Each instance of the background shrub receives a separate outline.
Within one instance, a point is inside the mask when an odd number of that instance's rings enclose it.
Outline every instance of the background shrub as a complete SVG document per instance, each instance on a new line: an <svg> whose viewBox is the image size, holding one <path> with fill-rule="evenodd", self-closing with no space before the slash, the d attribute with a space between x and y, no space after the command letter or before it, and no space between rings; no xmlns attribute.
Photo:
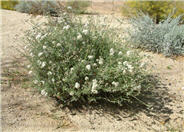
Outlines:
<svg viewBox="0 0 184 132"><path fill-rule="evenodd" d="M18 0L7 0L5 1L0 1L1 8L3 9L12 10L16 10L14 9L15 5L17 5L19 3Z"/></svg>
<svg viewBox="0 0 184 132"><path fill-rule="evenodd" d="M22 0L24 1L20 1L19 4L17 4L15 8L16 10L24 13L28 13L38 15L49 14L54 15L58 14L58 12L64 9L63 7L64 4L70 8L65 8L66 11L78 14L86 13L86 10L90 3L89 1L76 1L62 2L54 0L53 1L37 0L28 1L26 0Z"/></svg>
<svg viewBox="0 0 184 132"><path fill-rule="evenodd" d="M63 7L61 3L58 1L53 0L53 1L38 0L34 0L30 1L24 0L25 1L20 1L19 4L17 4L15 8L16 10L24 13L28 13L38 15L44 15L46 14L55 15L55 17L62 8Z"/></svg>
<svg viewBox="0 0 184 132"><path fill-rule="evenodd" d="M75 1L70 1L66 2L66 6L68 6L72 8L73 13L78 14L82 14L86 13L87 8L89 7L91 3L89 1L85 1L73 0Z"/></svg>
<svg viewBox="0 0 184 132"><path fill-rule="evenodd" d="M138 15L136 14L141 11L144 13L146 13L154 19L156 23L160 22L161 20L166 19L169 14L175 9L175 14L173 16L174 18L184 13L184 2L178 1L140 1L127 1L129 2L125 2L122 8L122 14L126 16Z"/></svg>
<svg viewBox="0 0 184 132"><path fill-rule="evenodd" d="M43 95L50 96L55 96L61 100L65 104L70 104L74 102L94 102L102 100L120 105L124 102L131 102L145 91L152 86L143 67L145 66L141 62L141 57L136 53L125 47L120 46L120 42L113 40L115 33L105 25L101 26L98 21L95 23L92 19L88 19L85 24L81 22L81 19L70 16L66 13L63 13L63 15L59 17L50 19L46 24L47 26L35 25L31 31L28 31L27 38L28 45L25 47L28 53L27 56L30 62L28 67L33 78L33 82Z"/></svg>
<svg viewBox="0 0 184 132"><path fill-rule="evenodd" d="M141 14L138 16L130 19L129 22L131 24L131 28L125 30L126 33L128 33L127 38L126 38L128 42L138 48L142 48L151 51L159 53L162 53L167 56L180 55L184 55L184 25L180 24L182 23L182 16L178 16L177 18L171 18L171 16L170 16L162 22L158 24L154 23L153 19L149 16L144 14Z"/></svg>

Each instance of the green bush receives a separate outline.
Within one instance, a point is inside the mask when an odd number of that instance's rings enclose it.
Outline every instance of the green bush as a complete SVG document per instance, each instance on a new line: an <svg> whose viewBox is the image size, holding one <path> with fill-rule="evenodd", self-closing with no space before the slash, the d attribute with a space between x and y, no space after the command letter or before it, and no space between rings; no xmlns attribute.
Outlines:
<svg viewBox="0 0 184 132"><path fill-rule="evenodd" d="M73 13L78 14L82 14L86 13L87 6L88 8L90 6L90 2L88 1L82 1L76 0L74 1L69 1L65 4L70 8L71 7Z"/></svg>
<svg viewBox="0 0 184 132"><path fill-rule="evenodd" d="M176 18L172 18L172 16L169 16L169 17L158 24L154 23L153 19L149 16L144 14L140 14L139 16L129 19L128 23L132 26L127 30L124 31L128 34L126 39L129 44L133 45L138 48L142 48L151 51L159 53L163 53L165 56L184 55L184 27L182 19L183 16L179 16Z"/></svg>
<svg viewBox="0 0 184 132"><path fill-rule="evenodd" d="M97 24L89 18L84 25L80 18L72 17L65 13L59 17L49 19L47 23L42 26L35 25L32 30L28 31L26 39L27 44L25 48L28 52L27 56L30 62L28 66L34 82L35 86L40 90L41 94L48 96L55 96L61 100L63 104L68 105L74 102L94 102L102 100L120 105L124 102L131 102L145 91L152 86L143 67L146 67L141 61L141 57L137 54L139 53L131 51L127 46L120 47L120 42L114 41L114 32L105 25L101 26L97 20Z"/></svg>
<svg viewBox="0 0 184 132"><path fill-rule="evenodd" d="M19 2L20 3L16 5L15 9L20 12L33 14L36 15L49 15L47 14L57 16L57 14L61 11L63 6L62 7L61 3L55 0L51 1L39 0L33 0L31 1L23 0Z"/></svg>
<svg viewBox="0 0 184 132"><path fill-rule="evenodd" d="M19 3L18 0L7 0L5 1L0 1L1 8L3 9L12 10L16 10L14 9L15 5L17 5Z"/></svg>
<svg viewBox="0 0 184 132"><path fill-rule="evenodd" d="M128 16L128 17L133 15L137 15L138 12L143 11L141 12L146 13L153 18L154 18L155 22L157 23L168 17L167 16L175 9L175 15L173 15L174 18L184 13L184 2L174 1L140 1L127 1L129 2L125 2L123 7L122 8L122 13L124 16Z"/></svg>

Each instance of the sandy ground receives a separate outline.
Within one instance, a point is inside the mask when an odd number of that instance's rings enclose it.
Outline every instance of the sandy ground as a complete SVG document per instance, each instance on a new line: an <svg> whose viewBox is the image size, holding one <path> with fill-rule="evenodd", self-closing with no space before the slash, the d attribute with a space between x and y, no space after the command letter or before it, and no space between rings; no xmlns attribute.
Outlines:
<svg viewBox="0 0 184 132"><path fill-rule="evenodd" d="M63 108L53 99L44 97L31 88L29 84L27 72L24 68L25 67L24 58L22 58L16 48L24 47L24 43L20 39L23 35L25 30L29 29L31 26L25 21L31 17L29 15L11 11L1 10L2 20L1 33L2 39L1 68L2 68L1 89L2 103L1 101L2 111L2 115L1 119L3 131L31 132L35 132L39 131L43 132L48 131L100 131L119 131L123 132L132 131L138 132L165 131L184 131L184 90L180 89L184 86L184 58L179 58L176 60L164 57L164 56L147 52L141 52L151 58L146 60L153 65L151 73L159 78L161 84L157 86L157 90L148 103L154 106L150 109L147 109L135 106L136 107L128 107L118 108L114 106L98 106L94 107L90 106L79 110L72 110L68 108Z"/></svg>
<svg viewBox="0 0 184 132"><path fill-rule="evenodd" d="M108 14L119 15L117 16L121 15L121 6L123 5L123 1L116 1L110 0L112 1L107 1L103 0L105 1L98 0L94 1L96 0L93 0L94 2L93 1L88 9L89 12L97 13L102 14Z"/></svg>

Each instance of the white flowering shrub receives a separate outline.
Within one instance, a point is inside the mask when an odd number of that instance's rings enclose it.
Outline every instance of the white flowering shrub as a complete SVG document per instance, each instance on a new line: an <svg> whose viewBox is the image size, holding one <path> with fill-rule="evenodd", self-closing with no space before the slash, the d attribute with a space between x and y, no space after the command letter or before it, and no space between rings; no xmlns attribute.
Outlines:
<svg viewBox="0 0 184 132"><path fill-rule="evenodd" d="M132 26L127 30L125 30L128 34L126 39L129 43L138 48L142 48L151 51L159 53L163 53L166 56L180 55L184 55L184 26L182 23L182 19L181 21L182 16L178 16L177 18L171 18L171 16L170 16L166 19L158 24L155 23L152 18L147 15L143 14L142 14L137 17L135 17L129 20L130 25Z"/></svg>
<svg viewBox="0 0 184 132"><path fill-rule="evenodd" d="M119 46L121 42L114 41L113 32L105 26L96 25L90 18L86 23L81 22L81 20L70 16L65 13L61 16L56 18L50 18L46 25L33 27L33 30L29 31L27 35L27 39L28 45L25 47L28 52L28 58L30 62L29 68L35 85L40 91L42 95L49 96L54 96L62 100L64 104L69 104L73 102L95 102L101 100L122 105L122 103L126 101L130 102L134 99L141 95L142 92L152 86L147 77L144 66L141 62L141 57L136 53L126 47Z"/></svg>

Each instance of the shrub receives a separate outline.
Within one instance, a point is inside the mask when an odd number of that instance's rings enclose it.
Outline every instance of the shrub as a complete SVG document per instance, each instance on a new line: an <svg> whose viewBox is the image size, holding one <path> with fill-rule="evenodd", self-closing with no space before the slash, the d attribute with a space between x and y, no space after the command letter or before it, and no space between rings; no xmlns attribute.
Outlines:
<svg viewBox="0 0 184 132"><path fill-rule="evenodd" d="M19 4L18 3L18 0L7 0L5 1L0 1L1 8L3 9L12 10L16 10L14 9L15 5Z"/></svg>
<svg viewBox="0 0 184 132"><path fill-rule="evenodd" d="M82 14L86 13L87 6L88 8L90 6L90 2L88 1L82 1L76 0L74 1L68 1L66 4L67 6L72 8L73 13L78 14Z"/></svg>
<svg viewBox="0 0 184 132"><path fill-rule="evenodd" d="M126 47L120 47L118 42L113 40L113 34L115 33L104 25L102 26L89 19L85 24L78 18L70 16L66 13L63 13L63 15L59 17L50 19L46 23L47 26L35 25L32 30L28 31L26 39L27 44L25 48L26 48L28 52L27 56L30 62L28 66L34 82L35 86L40 90L42 94L59 98L64 104L68 105L74 102L94 102L102 100L121 105L126 101L131 102L145 91L152 86L143 67L145 66L141 62L141 57L135 52L131 51Z"/></svg>
<svg viewBox="0 0 184 132"><path fill-rule="evenodd" d="M60 2L54 0L52 1L48 1L42 0L38 1L38 0L29 1L23 0L25 1L20 1L18 5L16 5L15 9L18 11L25 13L28 13L38 15L48 15L46 14L54 15L56 16L60 10L61 10L62 6Z"/></svg>
<svg viewBox="0 0 184 132"><path fill-rule="evenodd" d="M15 10L23 13L31 13L31 7L32 9L31 2L29 1L20 1L19 4L18 3L15 7Z"/></svg>
<svg viewBox="0 0 184 132"><path fill-rule="evenodd" d="M183 14L184 12L184 2L174 1L141 1L143 2L137 1L127 1L129 2L125 2L123 7L122 8L122 14L126 16L138 15L136 14L140 11L143 11L141 12L146 13L153 18L156 22L157 23L168 17L167 16L173 11L174 8L175 10L175 15L173 15L174 18L178 16L179 14Z"/></svg>
<svg viewBox="0 0 184 132"><path fill-rule="evenodd" d="M158 24L155 24L152 18L147 15L143 14L141 14L138 16L130 19L129 22L131 24L131 28L125 31L128 33L127 38L126 38L128 43L133 45L138 48L142 48L151 51L159 53L162 53L167 56L180 55L184 55L184 25L180 24L181 22L182 24L182 19L181 21L182 16L178 16L177 18L171 18L171 16L170 16L166 19Z"/></svg>

